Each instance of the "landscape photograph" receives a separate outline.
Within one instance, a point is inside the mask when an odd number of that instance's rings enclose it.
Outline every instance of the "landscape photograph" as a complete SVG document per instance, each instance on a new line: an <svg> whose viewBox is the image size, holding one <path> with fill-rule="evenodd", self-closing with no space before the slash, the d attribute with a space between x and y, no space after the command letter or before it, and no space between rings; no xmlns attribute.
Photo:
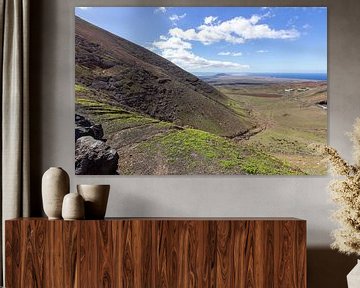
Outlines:
<svg viewBox="0 0 360 288"><path fill-rule="evenodd" d="M80 175L327 175L327 166L309 146L314 143L327 144L327 9L323 7L75 7L75 174Z"/></svg>

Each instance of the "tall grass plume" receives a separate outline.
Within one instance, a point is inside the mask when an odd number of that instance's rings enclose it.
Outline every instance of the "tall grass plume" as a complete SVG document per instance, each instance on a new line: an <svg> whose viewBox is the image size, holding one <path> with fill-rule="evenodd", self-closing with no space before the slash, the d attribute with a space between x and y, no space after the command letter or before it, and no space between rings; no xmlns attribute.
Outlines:
<svg viewBox="0 0 360 288"><path fill-rule="evenodd" d="M352 133L350 135L353 145L353 152L354 164L349 163L343 159L336 149L326 145L316 144L310 146L319 153L325 156L325 160L329 163L334 179L330 182L329 186L331 193L331 198L338 206L337 210L333 213L332 218L342 226L332 232L334 240L331 246L334 249L346 254L356 254L360 256L360 118L357 118L354 124Z"/></svg>

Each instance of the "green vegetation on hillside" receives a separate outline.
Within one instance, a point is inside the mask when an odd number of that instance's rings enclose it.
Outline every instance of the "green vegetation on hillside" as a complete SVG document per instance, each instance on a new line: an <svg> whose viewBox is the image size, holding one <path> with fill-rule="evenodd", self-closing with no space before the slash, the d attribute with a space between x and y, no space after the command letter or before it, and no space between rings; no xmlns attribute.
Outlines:
<svg viewBox="0 0 360 288"><path fill-rule="evenodd" d="M161 173L160 169L166 169L168 174L261 174L276 175L281 174L286 175L303 174L298 170L294 169L284 162L261 151L245 145L239 145L229 139L196 129L175 126L171 123L150 118L137 113L127 111L119 107L89 99L77 98L76 102L77 112L87 117L93 121L103 125L105 133L109 139L109 143L115 145L113 138L117 141L122 137L124 142L130 142L118 151L123 160L119 162L120 174L141 174L143 168L155 174ZM148 139L144 136L149 135Z"/></svg>
<svg viewBox="0 0 360 288"><path fill-rule="evenodd" d="M89 91L89 89L83 85L79 84L75 84L75 93L78 93L85 92Z"/></svg>
<svg viewBox="0 0 360 288"><path fill-rule="evenodd" d="M137 147L142 153L157 155L164 155L169 163L185 165L182 169L194 173L199 173L199 167L206 167L207 173L216 174L259 174L276 175L281 174L286 175L301 174L301 171L295 170L285 163L258 150L251 148L246 145L238 145L228 139L196 129L186 129L182 131L175 131L166 135L155 138L148 142L143 143Z"/></svg>
<svg viewBox="0 0 360 288"><path fill-rule="evenodd" d="M143 116L137 113L127 111L119 107L113 106L109 104L105 103L101 103L97 101L81 98L76 99L77 111L88 117L97 123L101 123L103 126L107 134L113 133L121 130L130 128L134 126L144 125L152 123L159 123L160 121L152 118Z"/></svg>

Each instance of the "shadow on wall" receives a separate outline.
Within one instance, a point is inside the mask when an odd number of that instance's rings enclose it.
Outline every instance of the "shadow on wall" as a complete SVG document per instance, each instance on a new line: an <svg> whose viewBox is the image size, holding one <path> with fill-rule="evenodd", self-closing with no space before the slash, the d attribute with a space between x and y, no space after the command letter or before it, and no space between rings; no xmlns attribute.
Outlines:
<svg viewBox="0 0 360 288"><path fill-rule="evenodd" d="M41 56L43 52L44 43L43 24L43 15L47 12L43 4L41 4L37 1L30 2L30 12L31 18L29 46L29 94L30 99L29 103L30 115L30 178L30 189L31 193L30 204L31 209L30 214L32 216L42 216L41 183L42 171L41 167L43 151L42 142L43 120L43 113L44 109L41 97L42 83L43 79L41 78L42 70Z"/></svg>
<svg viewBox="0 0 360 288"><path fill-rule="evenodd" d="M327 248L320 248L318 249L308 249L307 254L307 260L308 266L307 270L308 278L308 288L347 288L346 276L352 269L356 264L356 256L348 256Z"/></svg>

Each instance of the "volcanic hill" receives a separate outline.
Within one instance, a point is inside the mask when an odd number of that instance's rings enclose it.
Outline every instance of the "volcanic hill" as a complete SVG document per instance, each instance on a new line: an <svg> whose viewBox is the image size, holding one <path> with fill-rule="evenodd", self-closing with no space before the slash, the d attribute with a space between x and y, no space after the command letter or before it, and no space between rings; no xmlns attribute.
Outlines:
<svg viewBox="0 0 360 288"><path fill-rule="evenodd" d="M76 17L76 82L107 95L106 100L110 100L133 111L145 114L156 119L173 122L180 126L188 125L195 128L225 136L233 136L243 133L254 125L229 107L229 99L213 87L165 59L149 50L108 32L85 21L80 18Z"/></svg>

